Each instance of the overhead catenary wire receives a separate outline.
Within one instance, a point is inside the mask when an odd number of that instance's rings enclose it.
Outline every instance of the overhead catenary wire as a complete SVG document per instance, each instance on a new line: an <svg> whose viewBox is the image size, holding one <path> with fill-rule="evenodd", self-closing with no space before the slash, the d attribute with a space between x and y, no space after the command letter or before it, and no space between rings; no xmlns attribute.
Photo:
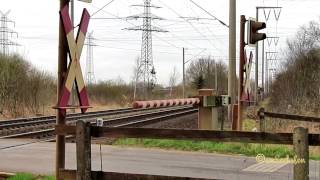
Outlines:
<svg viewBox="0 0 320 180"><path fill-rule="evenodd" d="M142 50L138 49L128 48L123 48L110 46L106 46L102 45L101 47L103 47L109 49L121 50L132 51L139 52ZM165 54L178 55L182 54L179 52L172 52L158 51L154 51L154 53ZM219 60L227 61L229 60L227 56L218 56L206 55L214 58L215 58ZM199 56L199 54L196 54L186 53L186 55L197 56ZM239 61L239 60L238 56L235 60L235 61Z"/></svg>
<svg viewBox="0 0 320 180"><path fill-rule="evenodd" d="M193 1L194 0L188 0L191 2L199 8L201 9L209 15L214 18L219 22L221 22L219 23L228 28L229 28L229 26L221 20L217 18L217 17L213 15L198 4Z"/></svg>
<svg viewBox="0 0 320 180"><path fill-rule="evenodd" d="M116 0L112 0L110 1L96 11L97 12L92 13L91 18L102 10Z"/></svg>
<svg viewBox="0 0 320 180"><path fill-rule="evenodd" d="M222 45L226 45L225 42L222 41L218 38L216 36L208 26L205 26L206 28L216 40L217 38L218 40L221 44ZM189 7L193 13L197 15L197 14L193 9L192 7Z"/></svg>
<svg viewBox="0 0 320 180"><path fill-rule="evenodd" d="M214 43L211 43L213 42L209 39L200 31L190 22L186 20L183 18L181 19L183 19L198 33L204 37L216 50L221 51L221 50L216 47ZM159 2L175 14L179 17L184 17L182 16L177 12L170 7L164 3L163 2L162 0L158 0Z"/></svg>
<svg viewBox="0 0 320 180"><path fill-rule="evenodd" d="M214 48L220 51L222 51L216 47L208 38L207 36L202 33L191 23L185 20L183 20L192 26L192 28L196 30L200 35L204 37L204 39L190 39L193 40L205 40L209 42L210 44L214 46ZM122 20L130 24L131 24L135 25L132 23L128 22L128 20L124 18L120 17L108 12L104 11L103 8L99 9L100 12L100 10L113 16L117 18L105 18L108 19L117 19ZM154 36L158 39L160 39L160 40L165 42L171 46L177 48L182 48L180 47L179 47L168 41L158 36ZM179 36L172 34L174 33L171 33L172 37L174 37L180 40L181 41L187 42L187 41L183 39L178 37ZM189 44L194 47L198 47L194 45L188 42L188 44ZM95 18L98 19L104 19L102 18ZM172 20L175 21L177 20Z"/></svg>

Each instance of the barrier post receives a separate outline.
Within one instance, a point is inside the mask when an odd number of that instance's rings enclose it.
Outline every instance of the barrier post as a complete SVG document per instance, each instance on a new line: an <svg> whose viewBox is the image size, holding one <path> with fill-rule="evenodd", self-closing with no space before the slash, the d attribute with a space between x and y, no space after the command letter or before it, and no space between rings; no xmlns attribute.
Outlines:
<svg viewBox="0 0 320 180"><path fill-rule="evenodd" d="M294 159L293 157L294 169L294 180L309 180L309 150L308 133L308 129L301 127L296 127L294 130L293 139Z"/></svg>
<svg viewBox="0 0 320 180"><path fill-rule="evenodd" d="M80 120L76 122L76 149L77 165L76 180L90 180L92 179L91 174L91 141L90 122L85 122Z"/></svg>

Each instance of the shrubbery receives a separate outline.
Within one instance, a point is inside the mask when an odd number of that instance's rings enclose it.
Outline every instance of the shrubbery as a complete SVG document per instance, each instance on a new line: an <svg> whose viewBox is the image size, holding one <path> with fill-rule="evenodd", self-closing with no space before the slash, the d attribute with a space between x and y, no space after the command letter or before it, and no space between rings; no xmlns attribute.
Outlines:
<svg viewBox="0 0 320 180"><path fill-rule="evenodd" d="M276 111L281 109L282 112L295 113L301 113L305 114L308 113L315 114L319 113L320 107L320 48L319 44L320 36L320 27L318 23L314 22L311 22L306 26L301 27L294 38L287 41L287 47L284 62L282 65L282 69L277 75L271 87L270 102L270 106Z"/></svg>
<svg viewBox="0 0 320 180"><path fill-rule="evenodd" d="M3 114L7 114L14 117L22 116L26 114L34 114L43 113L46 106L52 105L55 95L55 82L54 78L45 72L37 70L21 57L17 55L11 56L0 56L0 110Z"/></svg>

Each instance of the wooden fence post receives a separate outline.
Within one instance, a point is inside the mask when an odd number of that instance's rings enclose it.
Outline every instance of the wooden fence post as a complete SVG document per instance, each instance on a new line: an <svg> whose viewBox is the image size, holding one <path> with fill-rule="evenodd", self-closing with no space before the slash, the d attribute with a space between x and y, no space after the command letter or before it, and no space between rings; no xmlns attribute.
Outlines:
<svg viewBox="0 0 320 180"><path fill-rule="evenodd" d="M260 132L265 132L265 121L264 110L265 112L264 108L260 108L258 112L259 123L260 129L259 127Z"/></svg>
<svg viewBox="0 0 320 180"><path fill-rule="evenodd" d="M90 122L78 121L76 123L76 147L77 167L76 180L91 180L91 135L90 128L91 130Z"/></svg>
<svg viewBox="0 0 320 180"><path fill-rule="evenodd" d="M308 129L301 127L296 127L294 130L293 139L294 159L293 158L294 168L294 180L309 180L309 150L308 133Z"/></svg>

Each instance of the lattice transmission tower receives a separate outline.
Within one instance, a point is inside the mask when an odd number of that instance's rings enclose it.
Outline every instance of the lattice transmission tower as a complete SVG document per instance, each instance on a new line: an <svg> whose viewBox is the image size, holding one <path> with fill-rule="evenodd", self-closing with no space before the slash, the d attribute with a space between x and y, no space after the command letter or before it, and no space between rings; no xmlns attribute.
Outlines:
<svg viewBox="0 0 320 180"><path fill-rule="evenodd" d="M8 27L9 22L10 23L13 24L13 28L15 26L15 22L7 17L10 12L10 10L5 13L4 14L1 10L0 13L1 16L0 21L1 24L0 29L0 43L1 53L4 55L9 55L10 46L17 46L19 45L15 42L11 40L14 34L16 37L18 37L18 33Z"/></svg>
<svg viewBox="0 0 320 180"><path fill-rule="evenodd" d="M152 26L152 21L156 19L159 20L163 20L163 18L157 16L151 13L151 8L161 8L157 6L151 5L151 0L144 0L144 5L132 5L134 6L143 7L145 11L141 14L135 15L127 17L127 19L142 19L144 23L140 26L136 26L124 29L127 30L142 31L142 35L141 54L136 76L134 94L134 99L138 91L138 87L141 83L141 88L139 88L144 98L148 97L150 92L156 84L156 73L153 62L152 47L152 32L169 32L158 27Z"/></svg>
<svg viewBox="0 0 320 180"><path fill-rule="evenodd" d="M87 45L87 49L86 64L85 80L87 85L90 85L95 83L94 65L93 56L93 47L98 45L94 44L93 32L89 32L87 37L86 39L87 41L85 45Z"/></svg>

